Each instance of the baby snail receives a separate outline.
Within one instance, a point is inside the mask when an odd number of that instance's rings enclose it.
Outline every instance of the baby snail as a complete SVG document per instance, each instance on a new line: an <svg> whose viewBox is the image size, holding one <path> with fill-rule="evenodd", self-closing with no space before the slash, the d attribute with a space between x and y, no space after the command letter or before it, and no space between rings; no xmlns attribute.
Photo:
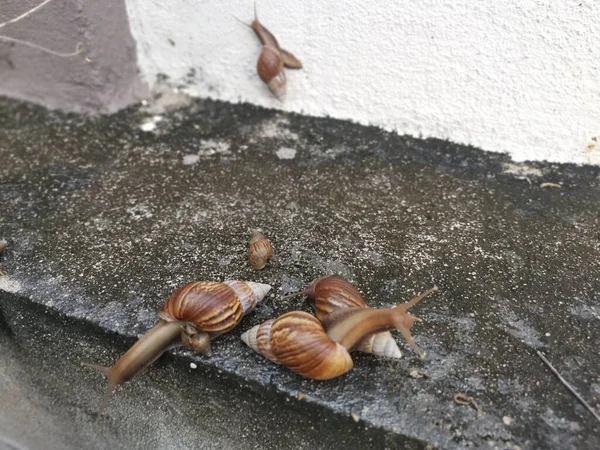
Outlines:
<svg viewBox="0 0 600 450"><path fill-rule="evenodd" d="M256 231L251 235L248 252L248 262L254 269L259 270L263 269L273 254L272 244L270 242L262 232Z"/></svg>
<svg viewBox="0 0 600 450"><path fill-rule="evenodd" d="M221 282L201 281L190 283L176 290L165 302L159 314L159 323L146 332L111 368L90 364L85 364L103 373L108 377L109 385L100 405L98 418L107 405L115 387L129 380L156 361L164 352L170 349L185 346L197 353L210 356L211 352L210 339L231 330L239 324L243 316L252 311L271 289L271 285L241 281L227 281Z"/></svg>
<svg viewBox="0 0 600 450"><path fill-rule="evenodd" d="M364 299L355 287L351 283L339 276L326 276L313 281L305 290L283 297L287 298L298 295L306 295L313 308L318 319L322 321L330 313L335 310L342 308L366 308L368 307ZM382 331L384 332L375 333L364 339L359 345L356 350L362 352L390 358L401 358L402 354L395 340L389 331Z"/></svg>
<svg viewBox="0 0 600 450"><path fill-rule="evenodd" d="M268 86L271 91L279 100L283 100L286 92L287 85L284 68L295 69L302 69L302 63L290 52L280 47L277 40L271 32L259 22L255 3L254 8L254 19L250 25L236 18L240 22L249 27L254 31L263 46L257 64L257 72L262 81Z"/></svg>
<svg viewBox="0 0 600 450"><path fill-rule="evenodd" d="M434 287L406 303L392 308L383 309L342 307L333 310L320 321L309 313L294 311L283 315L276 319L267 321L250 329L240 337L251 348L273 362L284 366L307 379L328 380L342 375L352 369L353 365L349 352L358 349L363 341L372 334L387 330L398 329L417 354L423 359L424 355L413 341L410 331L416 319L407 310L438 289Z"/></svg>

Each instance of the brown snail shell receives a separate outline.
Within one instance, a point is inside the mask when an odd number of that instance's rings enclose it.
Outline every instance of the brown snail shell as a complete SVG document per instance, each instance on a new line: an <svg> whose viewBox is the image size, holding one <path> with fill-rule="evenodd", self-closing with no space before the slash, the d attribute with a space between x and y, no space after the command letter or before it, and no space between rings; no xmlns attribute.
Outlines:
<svg viewBox="0 0 600 450"><path fill-rule="evenodd" d="M264 268L271 257L273 253L272 245L263 233L259 232L254 232L251 237L249 244L248 257L249 264L256 270L260 270Z"/></svg>
<svg viewBox="0 0 600 450"><path fill-rule="evenodd" d="M268 86L271 91L278 99L282 100L286 94L287 84L284 69L284 63L281 54L277 48L267 45L262 48L257 64L257 72L262 81Z"/></svg>
<svg viewBox="0 0 600 450"><path fill-rule="evenodd" d="M247 345L273 362L283 365L303 377L318 380L328 380L342 375L352 369L353 363L349 353L344 347L329 338L320 322L313 316L304 312L294 311L283 315L276 319L268 321L251 329L242 335L242 339Z"/></svg>
<svg viewBox="0 0 600 450"><path fill-rule="evenodd" d="M237 326L244 315L254 309L256 305L269 291L271 286L259 283L229 280L224 282L204 281L191 283L176 290L163 306L159 315L160 319L168 322L177 321L184 321L198 330L215 336L229 331Z"/></svg>
<svg viewBox="0 0 600 450"><path fill-rule="evenodd" d="M158 324L149 330L110 368L91 364L89 366L105 374L109 380L109 386L104 396L99 410L98 417L106 406L115 387L129 380L156 360L167 350L175 347L186 346L198 353L209 355L211 351L210 339L232 329L238 325L244 315L250 312L270 291L271 286L258 283L232 280L223 282L205 281L190 283L178 289L167 299L160 312Z"/></svg>
<svg viewBox="0 0 600 450"><path fill-rule="evenodd" d="M315 313L318 319L322 321L326 316L337 309L346 308L366 308L368 307L364 299L355 286L343 278L338 276L326 276L316 280L305 290L298 294L307 295L314 304ZM384 331L366 337L355 350L388 358L401 358L402 354L395 340L389 331Z"/></svg>

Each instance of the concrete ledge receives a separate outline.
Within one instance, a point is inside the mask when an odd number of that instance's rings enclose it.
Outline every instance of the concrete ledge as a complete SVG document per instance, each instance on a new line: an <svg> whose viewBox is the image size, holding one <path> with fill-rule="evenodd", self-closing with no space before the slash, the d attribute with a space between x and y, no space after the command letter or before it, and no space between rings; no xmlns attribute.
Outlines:
<svg viewBox="0 0 600 450"><path fill-rule="evenodd" d="M10 245L1 263L6 276L0 279L3 343L14 370L6 376L34 387L45 416L57 424L76 423L74 442L94 442L101 448L124 438L124 447L165 444L154 440L167 433L173 448L188 448L221 435L220 447L234 448L243 442L273 448L284 433L280 447L333 448L399 447L598 448L600 440L597 423L556 380L532 351L541 348L592 405L600 402L600 349L598 293L600 168L536 164L515 166L508 158L435 140L416 140L334 120L309 118L251 107L200 101L162 115L159 102L106 117L92 118L50 112L31 105L0 100L0 190L2 209L0 232ZM429 354L422 363L407 349L402 361L386 361L357 354L353 372L330 382L306 381L252 353L238 338L243 331L260 322L293 309L309 309L300 299L279 300L280 295L295 290L324 273L338 273L354 281L374 306L395 304L436 283L442 290L414 312L427 321L415 329L416 340ZM100 427L109 427L114 434L99 438L93 414L105 382L79 365L83 360L110 365L135 337L151 326L163 301L176 286L199 279L243 279L271 283L276 290L237 330L214 341L214 357L201 358L182 352L166 358L117 392ZM249 229L263 227L274 243L276 256L267 270L257 273L244 263ZM451 397L460 391L474 397L485 412L478 418L472 409L454 404ZM269 427L243 417L257 406ZM427 379L408 376L413 367L428 373ZM311 429L332 436L331 440L314 440ZM231 423L243 433L232 438ZM198 365L196 372L189 369L190 360Z"/></svg>
<svg viewBox="0 0 600 450"><path fill-rule="evenodd" d="M195 370L190 368L190 359L185 355L163 358L134 383L117 393L119 398L99 423L95 424L95 411L104 386L80 364L101 357L107 359L117 358L134 340L106 332L88 322L71 318L24 298L0 292L0 344L3 350L0 354L0 446L4 450L2 436L29 449L128 449L157 448L166 449L197 448L209 449L262 448L385 448L421 448L414 441L365 424L357 424L347 415L330 413L314 402L291 399L274 387L268 387L209 365L199 364Z"/></svg>

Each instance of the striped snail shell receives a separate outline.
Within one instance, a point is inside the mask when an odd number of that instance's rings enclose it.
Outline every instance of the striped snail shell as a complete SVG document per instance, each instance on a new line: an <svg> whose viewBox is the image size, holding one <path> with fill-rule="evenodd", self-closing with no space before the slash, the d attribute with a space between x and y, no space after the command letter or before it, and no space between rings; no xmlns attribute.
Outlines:
<svg viewBox="0 0 600 450"><path fill-rule="evenodd" d="M283 315L276 319L267 321L250 329L242 335L242 339L247 345L273 362L284 366L306 378L321 380L328 380L342 375L352 369L353 363L349 353L344 347L329 338L320 322L313 316L304 312L294 311Z"/></svg>
<svg viewBox="0 0 600 450"><path fill-rule="evenodd" d="M187 326L183 333L188 335L192 342L198 341L198 336L207 335L214 337L229 331L239 324L243 316L254 309L258 302L264 298L271 288L269 285L251 282L230 280L225 282L204 281L191 283L176 290L165 303L160 311L159 318L165 322L185 321ZM210 354L210 340L208 340L206 348L194 348L197 353Z"/></svg>
<svg viewBox="0 0 600 450"><path fill-rule="evenodd" d="M342 308L366 308L368 307L364 299L354 285L343 278L338 276L326 276L316 280L306 289L298 294L307 296L314 307L316 316L319 320L323 320L327 315L336 310ZM395 340L389 331L385 331L367 336L360 344L356 350L364 353L368 353L383 357L394 358L401 358L402 354Z"/></svg>
<svg viewBox="0 0 600 450"><path fill-rule="evenodd" d="M109 380L109 386L104 396L99 410L98 417L106 406L115 387L129 380L153 363L168 349L185 346L198 353L210 356L211 348L211 339L232 329L239 324L243 316L253 310L257 304L270 292L271 285L234 280L221 282L205 281L190 283L176 290L165 302L159 314L159 323L149 330L110 368L91 364L86 365L105 374Z"/></svg>
<svg viewBox="0 0 600 450"><path fill-rule="evenodd" d="M263 233L257 231L252 234L249 244L248 255L248 262L254 269L259 270L264 268L271 257L273 253L272 245Z"/></svg>

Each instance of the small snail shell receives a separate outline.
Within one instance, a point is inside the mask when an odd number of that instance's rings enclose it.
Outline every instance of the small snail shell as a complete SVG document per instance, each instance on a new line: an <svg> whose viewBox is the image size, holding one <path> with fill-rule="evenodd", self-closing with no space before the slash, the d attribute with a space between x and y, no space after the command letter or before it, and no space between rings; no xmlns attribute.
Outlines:
<svg viewBox="0 0 600 450"><path fill-rule="evenodd" d="M167 350L175 347L186 346L198 353L210 355L211 350L210 339L232 329L239 324L243 316L253 310L257 303L261 301L271 289L270 285L241 281L228 281L222 282L202 281L190 283L178 289L167 299L160 312L158 324L147 332L110 368L91 364L87 365L105 374L110 381L98 413L98 418L106 406L115 387L129 380L156 360Z"/></svg>
<svg viewBox="0 0 600 450"><path fill-rule="evenodd" d="M270 320L253 328L242 335L242 339L247 345L273 362L284 366L306 378L321 380L327 380L340 376L352 369L353 363L348 351L342 346L329 338L320 322L310 314L298 311L294 311L283 315L274 320Z"/></svg>
<svg viewBox="0 0 600 450"><path fill-rule="evenodd" d="M272 245L263 233L257 231L252 234L249 244L248 257L249 264L256 270L260 270L264 268L271 257L273 253Z"/></svg>
<svg viewBox="0 0 600 450"><path fill-rule="evenodd" d="M306 295L314 305L316 315L319 320L323 320L327 315L336 310L342 308L367 308L366 302L354 285L341 277L337 276L326 276L316 280L306 289L297 294ZM401 358L402 354L395 340L389 331L379 332L364 339L356 349L361 352L389 358Z"/></svg>
<svg viewBox="0 0 600 450"><path fill-rule="evenodd" d="M276 97L281 100L285 95L287 87L283 59L279 50L274 47L268 46L264 46L261 51L257 64L257 71L260 78L269 88Z"/></svg>

